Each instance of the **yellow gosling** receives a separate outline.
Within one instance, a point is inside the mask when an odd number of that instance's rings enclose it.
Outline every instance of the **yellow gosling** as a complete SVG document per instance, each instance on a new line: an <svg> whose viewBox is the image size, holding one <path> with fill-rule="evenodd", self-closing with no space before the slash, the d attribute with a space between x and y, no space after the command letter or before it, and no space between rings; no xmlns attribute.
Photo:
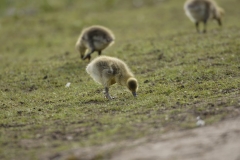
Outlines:
<svg viewBox="0 0 240 160"><path fill-rule="evenodd" d="M222 24L222 18L224 14L224 10L218 6L216 2L213 0L187 0L184 5L184 9L186 14L192 22L194 22L196 26L197 32L199 32L199 23L202 22L204 23L204 27L203 32L204 34L206 31L206 27L207 21L210 19L216 19L220 27Z"/></svg>
<svg viewBox="0 0 240 160"><path fill-rule="evenodd" d="M91 54L96 51L97 51L100 56L102 51L102 50L111 45L114 43L114 38L115 38L113 34L110 30L105 27L96 25L90 27L83 29L83 30L80 35L79 38L76 43L76 47L77 51L79 51L81 58L84 60L88 58L90 62L91 56ZM86 50L88 51L86 55L85 54Z"/></svg>
<svg viewBox="0 0 240 160"><path fill-rule="evenodd" d="M135 98L137 96L136 92L138 88L138 85L137 80L126 64L121 60L120 59L107 56L99 56L88 64L86 68L87 73L98 83L102 84L104 87L105 92L104 93L106 97L110 100L114 97L109 96L109 87L114 84L117 83L123 86L126 86L132 93Z"/></svg>

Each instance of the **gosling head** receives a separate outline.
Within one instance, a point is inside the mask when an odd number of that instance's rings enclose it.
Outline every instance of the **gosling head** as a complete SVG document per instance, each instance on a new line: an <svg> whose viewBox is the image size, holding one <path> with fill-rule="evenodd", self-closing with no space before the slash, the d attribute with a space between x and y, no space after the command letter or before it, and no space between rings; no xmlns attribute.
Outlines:
<svg viewBox="0 0 240 160"><path fill-rule="evenodd" d="M217 12L215 18L218 22L219 26L222 26L222 19L225 13L224 9L220 8L222 7L217 7Z"/></svg>
<svg viewBox="0 0 240 160"><path fill-rule="evenodd" d="M80 55L80 57L82 60L84 56L87 49L85 46L81 45L76 44L78 45L76 45L76 50L79 51Z"/></svg>
<svg viewBox="0 0 240 160"><path fill-rule="evenodd" d="M132 93L134 97L137 97L137 93L136 92L138 88L138 84L136 79L134 78L129 78L127 81L127 86L128 88Z"/></svg>

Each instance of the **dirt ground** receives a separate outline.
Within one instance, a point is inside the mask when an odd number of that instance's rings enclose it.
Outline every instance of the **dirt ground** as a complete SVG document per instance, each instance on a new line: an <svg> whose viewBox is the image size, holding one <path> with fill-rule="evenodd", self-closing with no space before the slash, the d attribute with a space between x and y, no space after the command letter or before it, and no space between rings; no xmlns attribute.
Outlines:
<svg viewBox="0 0 240 160"><path fill-rule="evenodd" d="M212 126L208 126L186 131L182 131L174 133L170 133L163 135L159 137L151 138L150 142L134 147L130 149L125 149L118 153L113 156L112 160L121 160L125 159L138 160L240 160L240 117L233 119L224 121Z"/></svg>
<svg viewBox="0 0 240 160"><path fill-rule="evenodd" d="M239 117L233 118L226 120L220 122L214 125L201 127L195 129L175 132L171 132L163 135L147 137L136 141L128 142L122 142L117 144L113 143L107 145L85 148L77 148L73 150L62 153L49 156L42 158L45 159L59 159L92 160L99 159L122 160L240 160L240 115Z"/></svg>

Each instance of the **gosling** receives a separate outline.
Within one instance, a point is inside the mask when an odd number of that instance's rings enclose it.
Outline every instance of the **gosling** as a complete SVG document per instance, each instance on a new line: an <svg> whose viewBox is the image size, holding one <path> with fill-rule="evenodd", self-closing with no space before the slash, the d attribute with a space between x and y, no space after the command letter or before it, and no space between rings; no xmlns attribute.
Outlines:
<svg viewBox="0 0 240 160"><path fill-rule="evenodd" d="M103 50L114 43L114 35L111 30L102 26L95 25L84 29L83 30L80 35L78 40L77 41L75 46L77 51L79 51L81 58L84 60L88 58L89 62L91 58L91 54L96 51L98 52L98 55L101 55L102 50ZM88 50L87 54L85 55L86 50Z"/></svg>
<svg viewBox="0 0 240 160"><path fill-rule="evenodd" d="M204 25L203 33L206 33L206 25L208 20L211 19L217 20L219 26L222 26L222 20L221 20L224 14L224 10L218 6L216 2L213 0L187 0L184 5L185 14L188 16L191 21L195 23L196 29L199 34L199 23L203 21Z"/></svg>
<svg viewBox="0 0 240 160"><path fill-rule="evenodd" d="M138 84L137 79L135 79L133 74L128 67L122 60L115 58L107 56L99 56L89 63L86 68L87 73L98 83L102 84L104 87L104 93L107 99L112 100L110 99L114 98L109 95L109 87L114 84L117 83L123 86L125 86L130 90L134 97L138 96L137 95Z"/></svg>

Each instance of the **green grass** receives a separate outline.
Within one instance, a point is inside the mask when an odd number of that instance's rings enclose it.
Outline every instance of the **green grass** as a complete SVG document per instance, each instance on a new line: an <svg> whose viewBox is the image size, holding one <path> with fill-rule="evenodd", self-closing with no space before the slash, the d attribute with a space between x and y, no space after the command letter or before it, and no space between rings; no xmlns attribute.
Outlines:
<svg viewBox="0 0 240 160"><path fill-rule="evenodd" d="M28 1L5 1L0 2L1 6L0 19L0 120L0 159L39 159L46 154L53 154L69 150L73 148L107 144L111 142L119 142L179 130L196 128L196 117L200 116L205 120L207 125L238 115L240 106L239 92L240 84L240 50L239 2L219 0L219 3L226 11L221 30L214 21L208 22L208 34L197 34L194 26L185 15L182 8L184 1L145 1L139 6L130 1L108 0L97 2L92 0L86 1L65 0L61 1L48 0L36 2ZM103 95L103 87L95 83L85 71L87 62L80 60L79 55L75 50L75 44L82 28L94 24L99 24L109 27L116 35L116 43L102 53L106 55L113 56L125 60L139 81L138 99L135 99L127 89L121 86L113 85L110 89L110 94L117 98L109 102ZM65 88L66 82L71 82L71 87ZM104 159L100 155L97 159ZM97 56L96 52L93 57Z"/></svg>

